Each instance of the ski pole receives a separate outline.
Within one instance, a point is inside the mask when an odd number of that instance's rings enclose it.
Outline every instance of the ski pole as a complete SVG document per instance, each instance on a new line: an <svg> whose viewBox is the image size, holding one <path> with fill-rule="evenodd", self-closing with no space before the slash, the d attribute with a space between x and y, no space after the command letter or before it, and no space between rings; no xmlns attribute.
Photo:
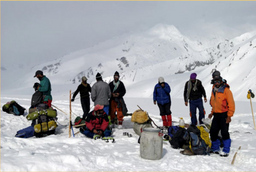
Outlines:
<svg viewBox="0 0 256 172"><path fill-rule="evenodd" d="M248 98L250 99L250 104L252 112L253 121L254 125L254 129L256 130L256 128L254 116L252 104L252 102L251 98L254 98L254 95L250 89L249 89L247 97Z"/></svg>
<svg viewBox="0 0 256 172"><path fill-rule="evenodd" d="M71 89L70 92L69 101L70 113L69 126L69 139L71 136Z"/></svg>

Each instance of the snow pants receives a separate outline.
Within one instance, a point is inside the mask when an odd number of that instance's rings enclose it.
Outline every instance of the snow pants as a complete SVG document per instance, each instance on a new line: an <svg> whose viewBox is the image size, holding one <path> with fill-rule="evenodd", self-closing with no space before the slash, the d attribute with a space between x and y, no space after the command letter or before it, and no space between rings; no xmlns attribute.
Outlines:
<svg viewBox="0 0 256 172"><path fill-rule="evenodd" d="M119 121L123 121L124 114L123 116L122 108L120 104L122 103L118 102L114 101L116 100L111 100L110 106L111 104L110 110L110 114L111 120L112 122L115 118L115 112L117 115L117 120Z"/></svg>
<svg viewBox="0 0 256 172"><path fill-rule="evenodd" d="M205 116L205 110L204 112L203 102L201 98L199 99L193 100L189 100L190 112L191 120L191 124L196 125L197 125L196 109L198 108L199 110L199 123L202 124L203 124L202 120Z"/></svg>
<svg viewBox="0 0 256 172"><path fill-rule="evenodd" d="M90 100L89 96L87 97L85 97L81 98L83 97L80 98L81 104L83 111L83 117L85 120L90 110Z"/></svg>
<svg viewBox="0 0 256 172"><path fill-rule="evenodd" d="M215 113L213 114L213 118L211 127L210 131L210 135L212 143L212 150L215 151L219 151L220 149L220 141L218 138L218 134L220 130L221 132L223 143L223 152L228 153L229 153L231 144L231 141L230 136L228 131L229 129L229 123L226 123L227 116L227 112L223 112L225 113Z"/></svg>
<svg viewBox="0 0 256 172"><path fill-rule="evenodd" d="M163 105L158 103L157 105L158 105L160 111L160 115L163 121L163 126L169 127L172 126L172 117L171 115L172 113L170 109L171 105L171 102L164 104Z"/></svg>

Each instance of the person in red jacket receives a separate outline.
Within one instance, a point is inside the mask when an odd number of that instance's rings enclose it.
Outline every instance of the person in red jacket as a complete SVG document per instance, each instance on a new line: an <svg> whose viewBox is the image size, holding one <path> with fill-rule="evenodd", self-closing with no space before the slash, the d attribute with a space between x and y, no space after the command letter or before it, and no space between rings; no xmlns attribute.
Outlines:
<svg viewBox="0 0 256 172"><path fill-rule="evenodd" d="M232 93L230 90L229 85L224 82L223 81L222 77L218 74L213 76L213 81L212 79L213 87L210 102L211 107L212 105L212 110L208 117L213 118L210 131L210 135L212 143L212 148L211 146L212 153L220 154L220 156L224 156L224 157L228 156L230 151L231 141L229 133L229 123L231 122L231 118L233 115L235 111L235 104ZM221 143L218 137L218 134L220 130L221 132L223 144L223 149L221 152L220 148Z"/></svg>
<svg viewBox="0 0 256 172"><path fill-rule="evenodd" d="M102 105L97 104L94 108L94 110L88 114L85 124L86 124L86 127L80 129L80 132L86 136L90 138L99 137L107 137L111 135L111 131L108 127L109 123L109 120L107 115L103 109L105 107Z"/></svg>

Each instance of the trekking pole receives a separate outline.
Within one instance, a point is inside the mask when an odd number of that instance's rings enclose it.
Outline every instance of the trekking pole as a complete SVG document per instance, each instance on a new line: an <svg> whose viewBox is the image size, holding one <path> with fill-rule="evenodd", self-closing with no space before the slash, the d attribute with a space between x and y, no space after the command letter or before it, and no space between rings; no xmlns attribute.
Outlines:
<svg viewBox="0 0 256 172"><path fill-rule="evenodd" d="M69 139L71 136L71 89L70 91L69 104L70 109L70 113L69 126Z"/></svg>
<svg viewBox="0 0 256 172"><path fill-rule="evenodd" d="M231 165L233 165L237 154L238 152L241 148L241 146L239 146L239 147L235 154L234 155L233 159L231 163Z"/></svg>
<svg viewBox="0 0 256 172"><path fill-rule="evenodd" d="M149 118L157 128L162 129L160 127L156 125L156 123L152 120L153 119L149 117ZM143 109L138 105L136 105L140 108L139 109L143 111Z"/></svg>
<svg viewBox="0 0 256 172"><path fill-rule="evenodd" d="M252 112L253 121L254 125L254 129L256 130L256 128L254 116L252 104L252 102L251 98L254 98L254 94L252 92L250 88L247 95L248 100L249 99L250 99L250 103Z"/></svg>
<svg viewBox="0 0 256 172"><path fill-rule="evenodd" d="M65 114L68 115L68 114L60 109L54 105L52 103L53 108L54 107Z"/></svg>

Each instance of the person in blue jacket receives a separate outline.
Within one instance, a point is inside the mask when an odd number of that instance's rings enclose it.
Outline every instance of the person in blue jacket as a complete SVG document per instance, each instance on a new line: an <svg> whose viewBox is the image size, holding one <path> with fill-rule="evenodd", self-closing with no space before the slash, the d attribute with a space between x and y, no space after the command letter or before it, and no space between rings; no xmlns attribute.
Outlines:
<svg viewBox="0 0 256 172"><path fill-rule="evenodd" d="M169 128L168 127L172 126L172 113L170 109L171 107L171 99L170 95L171 89L168 83L165 82L163 77L159 77L158 79L158 83L155 86L153 94L153 100L155 105L157 104L159 108L160 112L160 115L163 121L163 127Z"/></svg>

